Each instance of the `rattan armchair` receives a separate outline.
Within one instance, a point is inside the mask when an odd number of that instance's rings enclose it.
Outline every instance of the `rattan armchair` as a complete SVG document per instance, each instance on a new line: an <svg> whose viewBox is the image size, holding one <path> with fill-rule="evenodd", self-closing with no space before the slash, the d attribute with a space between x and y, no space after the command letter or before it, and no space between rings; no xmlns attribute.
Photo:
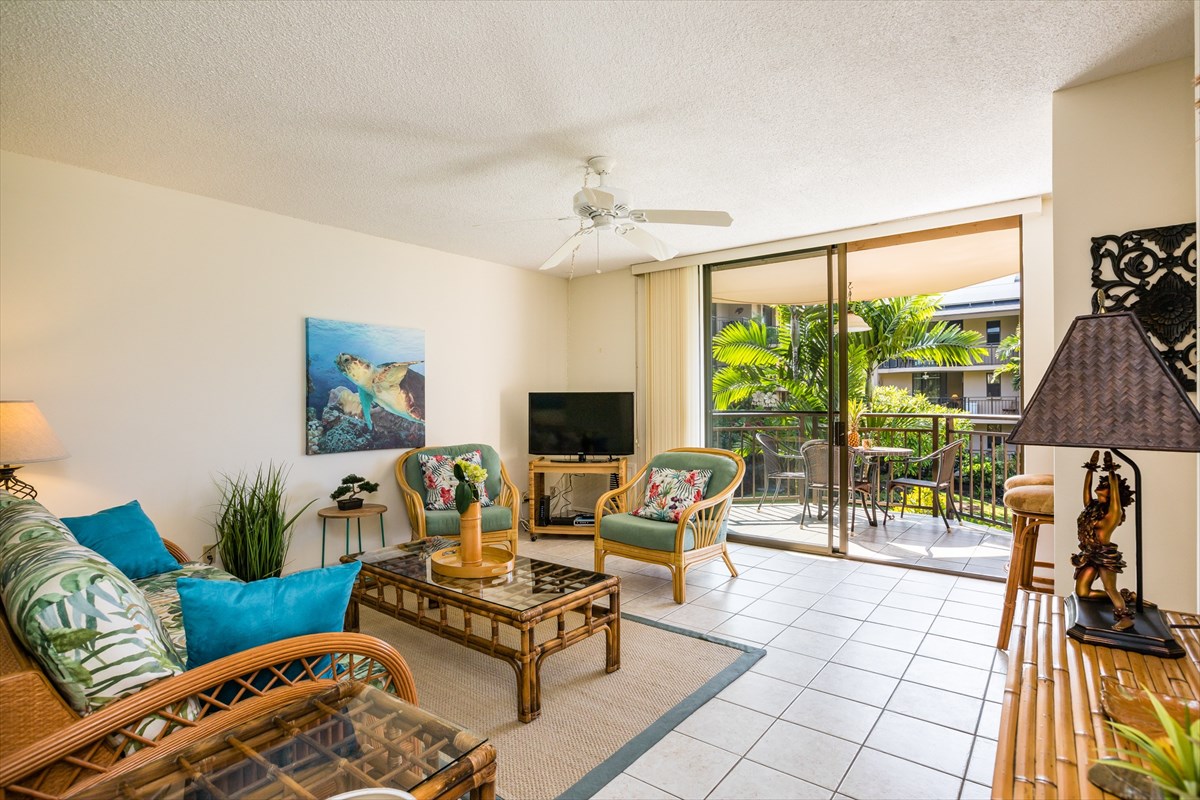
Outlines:
<svg viewBox="0 0 1200 800"><path fill-rule="evenodd" d="M597 501L595 511L596 532L595 537L594 566L596 571L603 572L606 557L610 554L666 566L672 575L674 602L682 604L685 600L685 576L689 568L721 557L734 578L738 573L726 550L726 522L733 495L741 484L745 469L744 461L738 454L726 450L697 448L678 448L657 455L627 483L601 496ZM641 504L650 471L654 466L675 469L711 469L713 473L702 499L686 509L678 522L660 522L635 516L629 513Z"/></svg>
<svg viewBox="0 0 1200 800"><path fill-rule="evenodd" d="M0 613L0 698L5 736L0 738L0 797L59 798L114 768L119 759L123 768L171 751L199 737L230 728L301 697L324 690L351 675L416 704L415 682L405 660L392 646L372 636L349 633L316 634L291 638L231 655L158 682L82 718L70 709L12 634L5 614ZM134 731L151 715L170 723L149 739ZM179 547L165 540L168 550L182 562L188 559ZM141 749L122 758L121 753L134 741ZM180 714L189 706L194 713Z"/></svg>
<svg viewBox="0 0 1200 800"><path fill-rule="evenodd" d="M396 462L395 473L410 524L413 540L434 536L457 539L459 534L459 516L456 510L427 510L426 505L426 493L423 473L418 454L441 455L458 455L480 450L482 463L488 474L485 485L494 504L482 508L482 544L502 544L515 554L517 550L519 522L520 494L494 448L485 444L471 444L419 448L407 451Z"/></svg>

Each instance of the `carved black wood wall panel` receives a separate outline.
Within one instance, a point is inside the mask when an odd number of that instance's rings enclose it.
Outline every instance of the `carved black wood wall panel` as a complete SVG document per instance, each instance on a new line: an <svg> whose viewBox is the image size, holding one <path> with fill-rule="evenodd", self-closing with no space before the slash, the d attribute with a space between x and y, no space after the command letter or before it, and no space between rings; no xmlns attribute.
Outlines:
<svg viewBox="0 0 1200 800"><path fill-rule="evenodd" d="M1197 389L1197 324L1196 311L1197 248L1196 223L1189 223L1092 238L1092 287L1105 291L1104 309L1112 311L1131 310L1135 313L1172 371L1189 392ZM1092 313L1100 312L1099 299L1093 295Z"/></svg>

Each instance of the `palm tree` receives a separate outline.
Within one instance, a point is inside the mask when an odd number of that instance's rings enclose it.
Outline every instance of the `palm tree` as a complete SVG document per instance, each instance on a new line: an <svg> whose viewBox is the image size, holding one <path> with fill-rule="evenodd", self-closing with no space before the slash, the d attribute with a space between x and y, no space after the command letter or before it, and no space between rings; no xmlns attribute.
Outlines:
<svg viewBox="0 0 1200 800"><path fill-rule="evenodd" d="M969 331L943 321L932 323L933 314L941 307L942 298L938 295L918 295L853 302L849 307L870 325L870 330L851 334L851 342L862 348L868 376L887 361L905 358L930 362L938 366L964 366L981 361L987 354L981 333ZM865 388L865 398L869 404L873 387L868 379Z"/></svg>
<svg viewBox="0 0 1200 800"><path fill-rule="evenodd" d="M784 394L778 408L794 411L825 409L825 392L830 380L827 343L829 329L825 306L774 306L778 325L770 328L758 319L730 323L713 337L712 348L714 359L723 365L713 375L713 401L715 409L726 410L744 405L757 393ZM850 387L862 387L867 381L862 354L852 341L850 347Z"/></svg>
<svg viewBox="0 0 1200 800"><path fill-rule="evenodd" d="M775 306L779 325L771 329L758 320L730 323L713 337L712 351L715 360L723 364L713 376L713 407L724 411L748 402L756 392L774 393L783 389L786 395L781 407L790 410L812 410L825 408L825 388L836 372L829 369L827 343L829 329L825 306ZM940 306L941 297L934 295L851 302L850 308L872 326L869 331L849 334L849 396L869 402L871 395L870 374L886 361L897 358L911 358L930 361L940 366L970 364L986 355L980 334L940 322L930 324L933 315Z"/></svg>

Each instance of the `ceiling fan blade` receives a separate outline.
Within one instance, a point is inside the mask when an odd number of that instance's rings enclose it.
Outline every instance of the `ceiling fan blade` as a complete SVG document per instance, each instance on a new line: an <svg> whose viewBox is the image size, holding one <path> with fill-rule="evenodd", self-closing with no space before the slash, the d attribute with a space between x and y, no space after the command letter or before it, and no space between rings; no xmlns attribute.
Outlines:
<svg viewBox="0 0 1200 800"><path fill-rule="evenodd" d="M583 187L581 191L588 199L589 204L597 208L609 210L613 209L615 205L615 197L610 193L598 188Z"/></svg>
<svg viewBox="0 0 1200 800"><path fill-rule="evenodd" d="M670 259L679 254L677 250L646 231L632 224L626 224L614 227L615 232L640 249L646 252L659 261Z"/></svg>
<svg viewBox="0 0 1200 800"><path fill-rule="evenodd" d="M552 269L560 263L577 248L587 236L593 233L593 228L581 228L573 234L539 267L539 270L545 270Z"/></svg>
<svg viewBox="0 0 1200 800"><path fill-rule="evenodd" d="M580 219L574 215L569 217L545 218L527 218L508 220L491 220L474 224L470 227L479 227L503 224L510 224L530 222L559 221L577 221Z"/></svg>
<svg viewBox="0 0 1200 800"><path fill-rule="evenodd" d="M727 212L719 211L677 210L661 210L634 210L630 212L629 217L636 222L699 225L729 227L732 222L732 218Z"/></svg>

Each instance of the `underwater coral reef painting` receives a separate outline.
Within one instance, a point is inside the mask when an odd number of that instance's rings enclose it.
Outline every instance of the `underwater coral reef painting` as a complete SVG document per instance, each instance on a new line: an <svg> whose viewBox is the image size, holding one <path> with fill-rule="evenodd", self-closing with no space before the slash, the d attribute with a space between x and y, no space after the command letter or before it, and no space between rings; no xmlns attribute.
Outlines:
<svg viewBox="0 0 1200 800"><path fill-rule="evenodd" d="M425 446L425 386L424 363L425 338L423 330L311 318L306 318L307 369L306 412L306 454L316 454L383 449L405 449Z"/></svg>

